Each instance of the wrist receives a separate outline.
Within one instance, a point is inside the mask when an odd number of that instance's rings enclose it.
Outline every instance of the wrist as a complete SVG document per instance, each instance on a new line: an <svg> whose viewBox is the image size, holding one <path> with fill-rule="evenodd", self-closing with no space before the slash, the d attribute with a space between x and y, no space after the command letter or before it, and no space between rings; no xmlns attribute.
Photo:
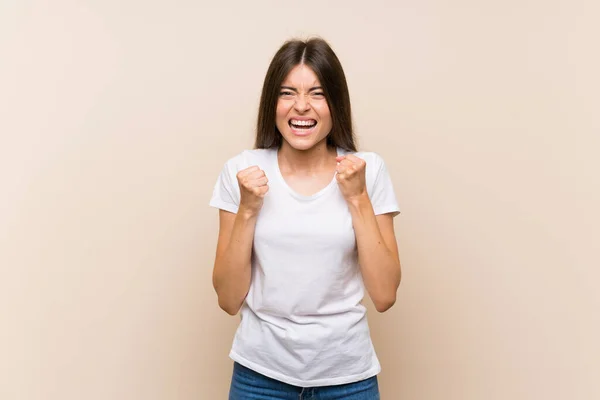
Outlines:
<svg viewBox="0 0 600 400"><path fill-rule="evenodd" d="M363 209L361 208L367 207L371 205L370 199L366 191L364 192L363 192L359 195L350 197L346 200L349 206L357 209Z"/></svg>
<svg viewBox="0 0 600 400"><path fill-rule="evenodd" d="M255 210L255 209L240 205L240 206L237 213L239 217L240 216L245 220L247 220L252 219L257 217L260 210Z"/></svg>

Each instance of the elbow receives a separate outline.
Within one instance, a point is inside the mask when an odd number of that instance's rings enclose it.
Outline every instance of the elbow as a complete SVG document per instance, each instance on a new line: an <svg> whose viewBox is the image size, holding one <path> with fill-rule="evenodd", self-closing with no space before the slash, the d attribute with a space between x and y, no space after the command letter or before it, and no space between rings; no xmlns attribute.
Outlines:
<svg viewBox="0 0 600 400"><path fill-rule="evenodd" d="M234 292L228 291L221 288L215 284L215 291L217 295L218 303L219 307L229 315L233 316L237 315L241 308L245 300L246 294L247 292L242 296Z"/></svg>
<svg viewBox="0 0 600 400"><path fill-rule="evenodd" d="M218 282L218 281L213 273L213 287L217 295L218 303L219 307L229 315L234 316L238 313L241 307L241 303L236 305L234 303L230 297L226 295L222 289L221 291Z"/></svg>
<svg viewBox="0 0 600 400"><path fill-rule="evenodd" d="M239 311L241 307L242 306L235 306L229 303L224 301L220 298L219 299L218 303L220 308L228 314L232 316L236 316Z"/></svg>
<svg viewBox="0 0 600 400"><path fill-rule="evenodd" d="M375 302L376 301L373 302L376 310L380 313L382 313L388 310L395 304L396 300L396 295L394 294L395 295L389 297L385 299L381 299Z"/></svg>
<svg viewBox="0 0 600 400"><path fill-rule="evenodd" d="M397 291L400 284L401 278L400 270L398 267L398 274L395 285L386 288L381 290L378 294L377 299L372 297L375 308L379 313L383 313L393 307L396 302L397 298Z"/></svg>
<svg viewBox="0 0 600 400"><path fill-rule="evenodd" d="M217 294L218 302L219 307L229 315L234 316L238 313L241 307L241 302L236 302L232 300L230 296L226 296L225 293L220 293L216 284L215 283L214 287Z"/></svg>
<svg viewBox="0 0 600 400"><path fill-rule="evenodd" d="M228 315L233 316L237 315L239 308L234 308L228 307L230 308L225 307L221 307L221 309L227 313Z"/></svg>

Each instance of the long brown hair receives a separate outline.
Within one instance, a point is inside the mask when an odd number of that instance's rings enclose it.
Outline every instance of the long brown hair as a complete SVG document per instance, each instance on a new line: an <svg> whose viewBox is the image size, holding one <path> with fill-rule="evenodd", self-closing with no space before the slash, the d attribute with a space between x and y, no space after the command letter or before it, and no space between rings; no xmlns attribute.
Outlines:
<svg viewBox="0 0 600 400"><path fill-rule="evenodd" d="M255 148L264 148L279 147L282 142L282 136L276 126L276 108L282 82L293 68L301 63L312 69L320 81L332 118L332 129L327 138L328 145L340 147L348 151L356 151L355 139L352 124L351 107L348 87L343 69L339 60L333 50L325 40L318 38L313 38L305 41L296 39L285 42L272 59L266 74L263 85L258 115Z"/></svg>

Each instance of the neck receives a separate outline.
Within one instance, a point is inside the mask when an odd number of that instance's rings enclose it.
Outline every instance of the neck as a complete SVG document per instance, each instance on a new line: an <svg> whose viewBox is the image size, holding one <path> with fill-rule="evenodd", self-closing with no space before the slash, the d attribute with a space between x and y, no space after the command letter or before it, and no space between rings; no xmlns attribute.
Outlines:
<svg viewBox="0 0 600 400"><path fill-rule="evenodd" d="M305 173L309 174L320 171L334 163L338 151L333 147L328 147L325 139L311 148L306 150L297 150L291 146L284 140L278 152L278 158L281 169L293 173Z"/></svg>

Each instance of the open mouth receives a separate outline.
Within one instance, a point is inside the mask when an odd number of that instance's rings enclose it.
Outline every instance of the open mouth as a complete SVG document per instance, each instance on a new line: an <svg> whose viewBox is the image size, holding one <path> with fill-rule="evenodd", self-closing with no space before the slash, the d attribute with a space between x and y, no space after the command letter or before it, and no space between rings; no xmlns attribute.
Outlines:
<svg viewBox="0 0 600 400"><path fill-rule="evenodd" d="M312 119L307 120L303 120L293 119L292 117L288 123L291 128L295 131L302 133L306 133L310 131L316 127L317 123L317 121Z"/></svg>

